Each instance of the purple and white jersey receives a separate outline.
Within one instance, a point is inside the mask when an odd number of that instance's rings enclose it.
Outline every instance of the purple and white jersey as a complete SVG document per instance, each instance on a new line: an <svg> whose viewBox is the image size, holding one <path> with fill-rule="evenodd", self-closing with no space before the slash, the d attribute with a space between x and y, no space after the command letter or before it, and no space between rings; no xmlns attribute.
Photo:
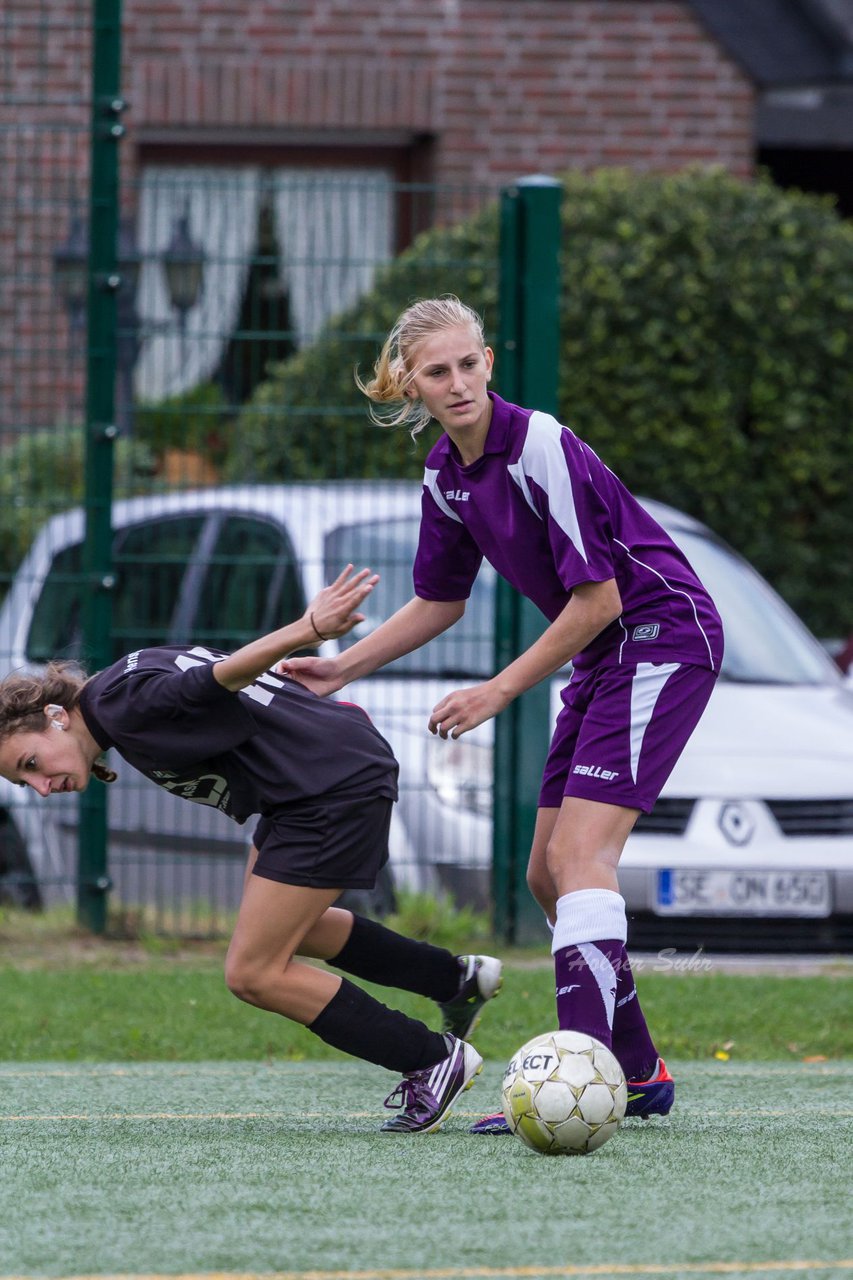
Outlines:
<svg viewBox="0 0 853 1280"><path fill-rule="evenodd" d="M180 797L220 809L238 822L313 798L357 799L384 796L396 800L398 767L391 748L359 706L318 697L296 681L269 671L237 694L222 687L214 677L212 665L226 655L204 648L163 646L136 651L92 677L82 689L80 709L87 726L102 749L114 747L123 758L151 780Z"/></svg>
<svg viewBox="0 0 853 1280"><path fill-rule="evenodd" d="M682 551L587 445L548 414L516 407L489 393L494 409L482 457L464 466L448 436L443 434L427 456L419 544L413 572L416 596L433 601L467 600L483 557L552 622L565 609L575 585L616 579L624 612L573 659L578 669L623 663L677 661L719 670L723 649L723 628L715 606Z"/></svg>

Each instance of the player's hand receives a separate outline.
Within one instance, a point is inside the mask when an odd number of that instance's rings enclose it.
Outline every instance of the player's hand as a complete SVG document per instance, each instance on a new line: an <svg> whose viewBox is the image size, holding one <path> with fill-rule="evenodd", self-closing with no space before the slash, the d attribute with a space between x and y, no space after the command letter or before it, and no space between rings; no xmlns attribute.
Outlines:
<svg viewBox="0 0 853 1280"><path fill-rule="evenodd" d="M354 573L353 565L349 563L332 584L322 589L309 604L304 616L317 636L318 640L338 638L346 634L366 617L357 609L360 604L368 596L379 579L379 575L366 568Z"/></svg>
<svg viewBox="0 0 853 1280"><path fill-rule="evenodd" d="M294 679L319 696L327 696L341 688L345 682L339 675L337 660L310 657L284 659L276 667L277 671Z"/></svg>
<svg viewBox="0 0 853 1280"><path fill-rule="evenodd" d="M433 709L428 725L430 732L445 739L449 737L455 739L501 712L509 701L496 687L492 680L476 686L455 691L444 698Z"/></svg>

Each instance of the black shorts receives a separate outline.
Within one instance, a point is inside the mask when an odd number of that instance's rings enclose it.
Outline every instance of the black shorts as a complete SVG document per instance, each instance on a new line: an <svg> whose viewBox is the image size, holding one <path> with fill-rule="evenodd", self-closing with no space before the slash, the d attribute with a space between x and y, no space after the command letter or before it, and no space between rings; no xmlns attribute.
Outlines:
<svg viewBox="0 0 853 1280"><path fill-rule="evenodd" d="M393 799L376 796L357 800L322 800L285 807L260 820L254 834L254 843L259 852L253 868L253 874L283 883L321 888L371 889L389 856L388 842Z"/></svg>

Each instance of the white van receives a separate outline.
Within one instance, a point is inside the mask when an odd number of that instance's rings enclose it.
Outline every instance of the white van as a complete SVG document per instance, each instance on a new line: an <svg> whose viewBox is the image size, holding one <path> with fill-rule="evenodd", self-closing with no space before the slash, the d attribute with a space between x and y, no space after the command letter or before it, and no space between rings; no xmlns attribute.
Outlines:
<svg viewBox="0 0 853 1280"><path fill-rule="evenodd" d="M681 545L718 604L726 627L726 664L708 709L652 814L640 819L624 853L619 879L634 921L634 941L693 937L700 921L714 920L704 934L746 942L749 935L846 946L853 940L853 692L817 641L754 570L696 520L650 500L647 507ZM348 562L381 572L381 582L368 601L369 618L353 635L322 647L329 654L356 639L409 599L422 491L418 482L365 481L215 488L119 501L114 505L114 657L147 644L197 642L230 649L300 614L309 598ZM389 871L371 905L387 909L395 885L453 894L457 902L486 908L490 900L493 724L489 722L455 742L436 739L426 729L429 712L445 691L492 674L495 573L484 564L463 619L446 634L341 694L364 706L401 761L401 794L395 817ZM128 904L198 899L233 908L239 897L247 835L221 814L182 802L153 787L119 760L120 781L109 789L110 871L116 898ZM47 522L21 565L0 615L0 670L36 668L53 656L81 657L79 571L84 515L76 509ZM7 831L5 877L33 902L71 894L76 853L76 798L57 796L46 803L15 788L0 789L0 842ZM553 682L553 711L560 685L565 673Z"/></svg>

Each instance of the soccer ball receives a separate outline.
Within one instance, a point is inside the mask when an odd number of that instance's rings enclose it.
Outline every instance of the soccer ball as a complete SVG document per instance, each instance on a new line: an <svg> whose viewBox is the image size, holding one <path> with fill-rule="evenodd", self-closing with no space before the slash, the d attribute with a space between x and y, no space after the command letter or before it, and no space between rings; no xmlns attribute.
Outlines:
<svg viewBox="0 0 853 1280"><path fill-rule="evenodd" d="M585 1033L558 1030L535 1037L520 1048L506 1067L502 1089L504 1115L511 1130L525 1145L542 1154L586 1154L597 1150L615 1133L625 1114L628 1088L619 1061L603 1043Z"/></svg>

